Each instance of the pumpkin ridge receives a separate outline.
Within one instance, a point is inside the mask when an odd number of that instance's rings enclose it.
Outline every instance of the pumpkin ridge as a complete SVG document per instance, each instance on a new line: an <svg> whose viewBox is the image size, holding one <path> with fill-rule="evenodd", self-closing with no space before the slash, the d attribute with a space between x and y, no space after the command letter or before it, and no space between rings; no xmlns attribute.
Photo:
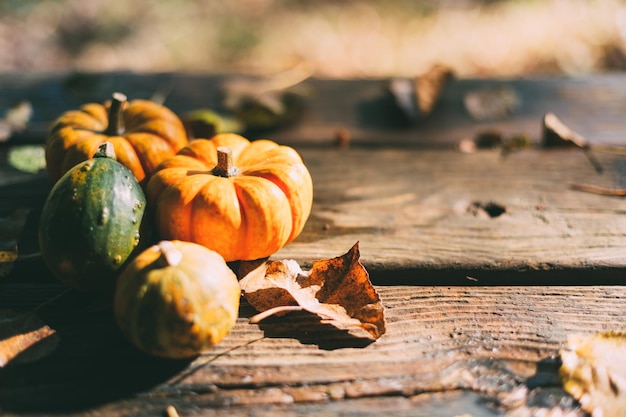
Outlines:
<svg viewBox="0 0 626 417"><path fill-rule="evenodd" d="M245 204L242 204L243 201L242 196L243 191L241 186L238 181L232 181L239 204L239 209L241 221L240 228L240 235L243 230L245 237L241 240L246 243L246 248L239 248L239 253L245 253L249 252L248 245L249 240L250 242L250 234L248 224L249 226L249 220L247 216L245 208ZM244 258L238 254L237 258ZM243 259L235 259L238 260L245 260Z"/></svg>
<svg viewBox="0 0 626 417"><path fill-rule="evenodd" d="M232 179L223 177L215 176L208 174L199 174L205 176L207 180L202 188L198 192L194 206L190 219L196 222L192 231L193 242L202 242L203 245L221 254L241 250L233 248L233 244L241 240L242 233L246 231L247 227L245 223L245 209L242 205L234 185ZM231 237L224 239L224 230L215 231L215 218L225 219L225 216L237 223L230 221L224 223L218 222L222 225L227 224L226 228L229 232L238 235L235 239ZM238 216L227 216L232 208L231 204L226 204L226 211L223 204L220 204L211 197L214 195L222 195L221 203L228 197L232 197L232 203L238 207ZM212 213L207 213L208 208L212 208L218 211ZM207 223L202 220L208 219ZM209 227L213 228L210 230L206 229Z"/></svg>
<svg viewBox="0 0 626 417"><path fill-rule="evenodd" d="M159 357L180 358L196 356L206 349L220 342L231 330L237 319L240 297L240 287L235 275L218 253L195 243L174 240L170 242L176 251L180 251L183 261L175 265L164 265L158 261L164 252L156 245L139 254L120 275L113 305L115 318L121 330L138 349Z"/></svg>
<svg viewBox="0 0 626 417"><path fill-rule="evenodd" d="M50 270L57 278L68 285L81 290L106 290L112 285L114 276L138 245L141 237L140 230L146 202L145 197L129 169L109 157L94 157L72 168L54 185L43 207L39 228L39 241L43 259Z"/></svg>
<svg viewBox="0 0 626 417"><path fill-rule="evenodd" d="M245 177L235 177L233 182L237 188L237 195L241 205L246 211L246 242L248 246L245 251L252 254L246 260L262 258L264 253L273 253L285 245L291 233L293 226L292 220L285 224L279 212L284 210L291 214L291 207L289 202L278 186L270 181L260 177L247 176ZM265 238L260 241L265 242L265 247L259 246L257 233L260 227L265 237L270 232L269 239ZM248 215L256 221L248 221ZM260 185L255 180L262 180ZM262 197L262 201L259 201L258 197ZM255 215L248 213L253 211ZM264 190L259 193L259 189ZM273 192L277 190L279 194Z"/></svg>
<svg viewBox="0 0 626 417"><path fill-rule="evenodd" d="M192 240L194 234L193 221L194 201L198 195L198 191L202 189L213 177L208 175L188 175L179 178L164 188L158 196L157 205L157 209L158 219L162 218L161 213L164 211L170 214L165 218L169 221L175 218L179 223L181 218L185 218L185 223L184 227L178 226L174 234L171 233L172 228L168 226L169 234L166 238L176 238L182 240ZM180 230L186 230L186 236L180 236ZM181 195L184 189L187 192L184 200ZM176 194L176 199L170 196L171 193ZM189 185L180 185L184 183L189 183ZM192 191L188 191L191 187Z"/></svg>
<svg viewBox="0 0 626 417"><path fill-rule="evenodd" d="M95 121L99 123L104 127L101 128L103 132L108 122L108 114L107 109L103 105L95 103L89 103L82 106L79 111L91 117Z"/></svg>
<svg viewBox="0 0 626 417"><path fill-rule="evenodd" d="M219 134L210 139L195 139L171 158L161 163L148 183L147 194L152 204L172 209L159 209L157 215L160 232L164 238L184 240L188 239L220 253L227 261L259 259L270 255L298 236L310 213L312 202L312 179L300 156L294 149L268 140L250 141L237 134ZM191 213L176 208L180 202L167 200L187 199L191 190L187 184L179 180L182 175L208 175L219 179L233 188L221 189L210 186L198 191L199 195ZM241 170L235 175L229 175L233 170L226 168L216 170L219 156L217 148L223 146L232 151L233 164ZM166 190L178 188L178 194ZM182 229L187 226L193 233ZM170 218L181 216L178 220ZM187 214L190 218L184 219Z"/></svg>
<svg viewBox="0 0 626 417"><path fill-rule="evenodd" d="M127 167L133 167L129 169L140 183L146 178L148 172L142 161L142 156L133 145L124 136L114 136L112 137L103 137L103 140L110 142L113 144L116 151L117 159L122 164Z"/></svg>
<svg viewBox="0 0 626 417"><path fill-rule="evenodd" d="M60 166L61 170L61 173L66 172L71 168L83 161L82 154L88 154L90 159L94 155L98 148L105 140L104 136L95 134L93 134L75 142L67 148Z"/></svg>
<svg viewBox="0 0 626 417"><path fill-rule="evenodd" d="M276 175L272 173L264 172L253 172L247 174L248 176L263 179L277 186L281 190L283 194L285 199L289 202L289 209L291 216L291 230L288 241L292 241L292 237L296 231L296 216L292 193L289 190L289 188L285 182Z"/></svg>
<svg viewBox="0 0 626 417"><path fill-rule="evenodd" d="M138 161L146 176L150 173L154 173L157 166L152 166L151 160L155 158L155 151L154 147L155 142L167 145L167 152L175 153L175 151L171 145L167 142L162 140L157 136L151 133L139 132L127 132L124 136L125 140L129 142L135 153ZM158 152L164 152L161 148Z"/></svg>
<svg viewBox="0 0 626 417"><path fill-rule="evenodd" d="M46 162L51 161L51 166L47 170L55 182L72 166L90 158L94 153L84 153L94 148L82 148L82 152L75 148L69 151L69 145L87 139L91 134L112 141L119 137L126 141L128 133L138 133L154 135L154 139L149 142L153 145L134 148L137 157L123 157L125 152L119 151L118 160L133 172L142 186L158 165L166 159L174 156L177 151L188 144L188 140L183 123L173 111L162 105L146 100L126 101L122 94L114 93L113 98L104 104L88 103L75 110L69 110L61 114L51 127L46 140ZM118 103L120 108L120 126L125 129L114 129L115 122L111 120L109 113L114 114ZM74 154L64 162L62 160L68 151Z"/></svg>
<svg viewBox="0 0 626 417"><path fill-rule="evenodd" d="M289 184L280 176L275 173L273 169L262 168L255 171L247 171L245 175L258 178L263 178L267 180L280 188L289 203L292 223L292 228L290 236L287 242L288 243L295 239L301 232L309 216L312 203L312 196L301 195L303 190L307 190L312 188L312 184L308 184L298 188L297 185L304 185L296 182ZM288 164L289 168L300 171L303 171L303 169L293 164ZM305 172L296 172L295 178L303 178ZM307 206L303 206L304 202L308 202Z"/></svg>

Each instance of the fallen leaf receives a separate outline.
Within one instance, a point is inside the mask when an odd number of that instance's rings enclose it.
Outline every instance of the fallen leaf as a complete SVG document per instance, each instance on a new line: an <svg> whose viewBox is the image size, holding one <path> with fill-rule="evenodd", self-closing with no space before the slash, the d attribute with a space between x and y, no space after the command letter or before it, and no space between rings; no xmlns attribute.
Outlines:
<svg viewBox="0 0 626 417"><path fill-rule="evenodd" d="M600 163L591 152L591 150L609 151L610 147L605 147L601 145L592 147L588 142L586 138L570 128L566 125L553 113L548 113L544 115L543 124L543 135L542 142L544 147L563 147L572 146L580 148L593 166L597 173L602 173L603 169Z"/></svg>
<svg viewBox="0 0 626 417"><path fill-rule="evenodd" d="M553 113L547 113L544 115L543 122L542 143L544 147L552 147L575 146L581 148L585 148L589 145L587 139L575 131L570 128L565 124Z"/></svg>
<svg viewBox="0 0 626 417"><path fill-rule="evenodd" d="M265 130L277 128L293 122L301 115L303 108L303 98L309 92L300 85L312 75L311 68L297 67L274 76L260 79L242 78L231 79L222 85L223 101L223 106L241 122L246 129L255 130Z"/></svg>
<svg viewBox="0 0 626 417"><path fill-rule="evenodd" d="M17 259L19 254L18 249L18 239L26 222L29 211L24 209L14 211L9 215L4 217L0 217L0 278L7 277L12 270L14 263Z"/></svg>
<svg viewBox="0 0 626 417"><path fill-rule="evenodd" d="M48 355L55 349L58 343L58 338L55 331L45 324L41 320L35 313L17 313L11 310L0 310L0 367L4 367L10 362L32 362Z"/></svg>
<svg viewBox="0 0 626 417"><path fill-rule="evenodd" d="M494 87L470 91L464 97L464 104L466 109L472 118L479 121L503 119L510 116L520 105L520 100L516 91L509 86L503 85Z"/></svg>
<svg viewBox="0 0 626 417"><path fill-rule="evenodd" d="M7 111L5 118L14 131L20 131L25 130L32 117L33 113L33 109L32 104L28 101L25 100L18 103Z"/></svg>
<svg viewBox="0 0 626 417"><path fill-rule="evenodd" d="M0 119L0 143L8 141L11 137L12 133L12 129L10 125L6 120L2 119Z"/></svg>
<svg viewBox="0 0 626 417"><path fill-rule="evenodd" d="M241 133L243 130L243 125L236 119L218 113L210 109L196 109L184 115L182 120L189 138L210 138L219 133Z"/></svg>
<svg viewBox="0 0 626 417"><path fill-rule="evenodd" d="M446 85L454 76L452 69L444 65L435 65L429 70L415 79L415 90L417 106L421 113L421 114L426 115L430 114L437 103Z"/></svg>
<svg viewBox="0 0 626 417"><path fill-rule="evenodd" d="M435 65L426 72L411 79L407 78L396 78L391 80L389 84L389 90L394 98L397 106L411 119L416 119L425 117L431 114L441 95L445 87L454 76L453 70L445 65Z"/></svg>
<svg viewBox="0 0 626 417"><path fill-rule="evenodd" d="M240 282L244 297L251 306L261 313L251 318L251 322L258 322L270 316L283 314L288 312L305 310L320 317L322 322L347 331L354 336L377 339L385 333L384 309L379 297L369 278L369 274L360 262L358 242L343 256L327 260L314 261L311 270L304 272L294 260L266 261L245 275Z"/></svg>
<svg viewBox="0 0 626 417"><path fill-rule="evenodd" d="M22 101L17 104L6 111L4 118L0 119L0 143L8 141L14 132L25 130L33 114L33 109L31 103L28 101Z"/></svg>
<svg viewBox="0 0 626 417"><path fill-rule="evenodd" d="M25 172L34 174L46 168L45 153L45 147L38 145L25 145L21 146L15 146L10 149L7 156L8 162L15 169Z"/></svg>
<svg viewBox="0 0 626 417"><path fill-rule="evenodd" d="M562 363L559 373L565 390L580 403L582 409L594 416L615 417L626 415L626 333L616 333L608 332L594 335L574 334L568 336L566 347L560 351Z"/></svg>

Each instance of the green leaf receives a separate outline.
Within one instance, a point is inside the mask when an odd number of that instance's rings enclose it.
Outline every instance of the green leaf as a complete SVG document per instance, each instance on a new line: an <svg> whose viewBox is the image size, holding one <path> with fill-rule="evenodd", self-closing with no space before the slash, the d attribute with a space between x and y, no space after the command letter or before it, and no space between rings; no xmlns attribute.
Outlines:
<svg viewBox="0 0 626 417"><path fill-rule="evenodd" d="M10 149L8 153L8 163L15 169L33 174L38 172L46 167L45 154L45 150L43 146L35 145L24 145L22 146L15 146Z"/></svg>

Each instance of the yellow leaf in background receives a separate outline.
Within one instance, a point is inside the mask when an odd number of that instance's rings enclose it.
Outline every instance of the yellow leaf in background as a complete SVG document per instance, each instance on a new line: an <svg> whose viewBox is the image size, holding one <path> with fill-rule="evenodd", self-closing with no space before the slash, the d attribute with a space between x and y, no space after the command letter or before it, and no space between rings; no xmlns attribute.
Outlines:
<svg viewBox="0 0 626 417"><path fill-rule="evenodd" d="M379 297L369 279L369 274L360 262L358 242L347 253L342 256L327 260L314 261L310 271L303 271L294 260L270 261L265 262L245 275L240 282L244 296L250 305L262 313L250 319L256 322L272 315L283 314L290 311L305 310L320 317L322 323L332 325L357 337L377 339L385 332L384 309Z"/></svg>
<svg viewBox="0 0 626 417"><path fill-rule="evenodd" d="M626 333L617 333L610 332L593 335L573 334L567 337L567 346L560 351L562 363L560 370L560 376L565 390L580 403L582 409L589 413L594 417L621 417L626 416Z"/></svg>

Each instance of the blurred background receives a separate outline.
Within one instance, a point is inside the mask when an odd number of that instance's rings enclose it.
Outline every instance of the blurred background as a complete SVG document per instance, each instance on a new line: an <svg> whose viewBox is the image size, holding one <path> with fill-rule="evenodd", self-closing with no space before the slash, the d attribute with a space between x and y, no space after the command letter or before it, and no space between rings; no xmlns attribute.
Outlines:
<svg viewBox="0 0 626 417"><path fill-rule="evenodd" d="M0 71L119 70L166 72L177 71L218 73L231 72L270 75L295 67L303 67L319 78L409 76L421 73L435 64L446 64L462 77L501 77L546 74L583 74L626 70L626 2L615 0L481 0L434 1L420 0L340 0L334 1L264 0L211 1L205 0L0 0Z"/></svg>

